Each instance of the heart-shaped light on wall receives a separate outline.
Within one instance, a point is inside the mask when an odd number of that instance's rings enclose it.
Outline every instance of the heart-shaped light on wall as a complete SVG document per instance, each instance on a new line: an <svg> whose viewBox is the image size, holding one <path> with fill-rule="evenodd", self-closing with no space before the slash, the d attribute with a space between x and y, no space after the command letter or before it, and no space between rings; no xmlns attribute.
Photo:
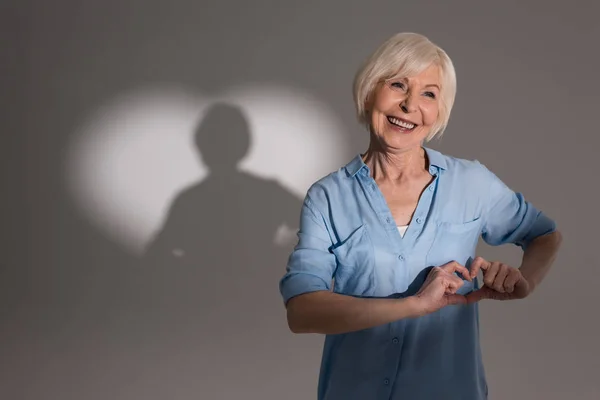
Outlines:
<svg viewBox="0 0 600 400"><path fill-rule="evenodd" d="M135 254L140 254L156 230L160 228L172 201L181 190L204 179L208 172L194 145L194 133L209 106L218 102L239 107L244 113L249 125L250 141L249 151L239 165L240 169L259 177L274 179L301 200L310 185L316 180L347 162L349 151L341 125L327 105L304 92L276 86L253 85L232 88L215 97L199 95L174 86L147 88L123 95L96 111L74 134L67 150L65 175L69 192L85 217L106 234Z"/></svg>

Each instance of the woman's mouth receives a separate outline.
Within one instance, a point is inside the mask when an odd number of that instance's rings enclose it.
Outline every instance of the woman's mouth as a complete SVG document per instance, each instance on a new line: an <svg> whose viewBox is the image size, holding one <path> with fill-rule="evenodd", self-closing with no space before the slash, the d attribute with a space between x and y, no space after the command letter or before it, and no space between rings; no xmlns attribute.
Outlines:
<svg viewBox="0 0 600 400"><path fill-rule="evenodd" d="M392 125L397 129L401 130L403 132L409 132L413 130L417 125L401 119L392 116L388 116L387 118L388 122Z"/></svg>

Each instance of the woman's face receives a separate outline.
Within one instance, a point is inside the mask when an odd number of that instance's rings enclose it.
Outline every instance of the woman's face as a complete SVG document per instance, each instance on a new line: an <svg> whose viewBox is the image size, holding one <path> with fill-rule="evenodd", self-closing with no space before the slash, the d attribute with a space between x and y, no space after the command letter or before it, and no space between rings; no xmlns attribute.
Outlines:
<svg viewBox="0 0 600 400"><path fill-rule="evenodd" d="M439 110L440 82L440 70L437 65L433 64L416 76L401 78L395 78L379 84L374 92L371 102L367 106L370 110L372 132L383 147L391 150L395 149L401 150L420 145L430 132L432 125L436 122Z"/></svg>

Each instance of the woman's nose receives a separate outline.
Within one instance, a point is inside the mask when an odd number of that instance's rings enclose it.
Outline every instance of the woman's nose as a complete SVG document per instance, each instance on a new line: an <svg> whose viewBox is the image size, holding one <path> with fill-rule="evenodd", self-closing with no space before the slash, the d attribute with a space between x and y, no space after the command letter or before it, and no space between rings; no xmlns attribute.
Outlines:
<svg viewBox="0 0 600 400"><path fill-rule="evenodd" d="M406 113L410 113L416 110L416 103L413 98L412 94L409 93L401 102L400 105L401 109Z"/></svg>

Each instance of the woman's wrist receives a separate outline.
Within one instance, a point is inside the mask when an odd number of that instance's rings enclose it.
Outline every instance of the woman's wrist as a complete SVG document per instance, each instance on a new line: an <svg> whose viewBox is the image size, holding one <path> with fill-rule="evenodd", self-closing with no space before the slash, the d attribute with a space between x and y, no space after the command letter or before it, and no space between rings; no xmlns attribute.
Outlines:
<svg viewBox="0 0 600 400"><path fill-rule="evenodd" d="M420 299L416 294L411 296L405 297L397 300L402 303L399 305L403 308L402 319L407 318L416 318L421 316L425 314L424 310L421 304Z"/></svg>

